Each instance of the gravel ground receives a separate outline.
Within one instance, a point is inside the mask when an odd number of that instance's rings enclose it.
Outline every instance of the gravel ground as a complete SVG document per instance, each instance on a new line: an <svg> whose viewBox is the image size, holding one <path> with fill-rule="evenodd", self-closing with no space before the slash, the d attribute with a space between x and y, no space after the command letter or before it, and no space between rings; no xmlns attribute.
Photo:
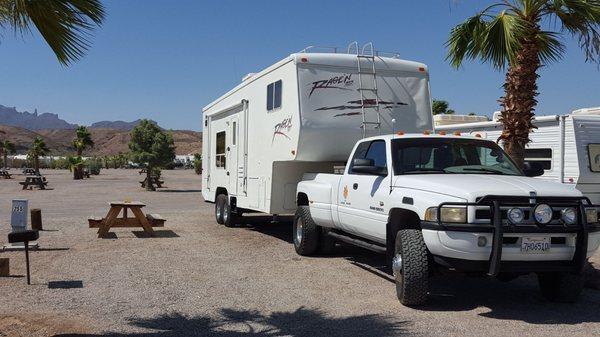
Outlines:
<svg viewBox="0 0 600 337"><path fill-rule="evenodd" d="M296 255L291 244L291 225L286 223L272 225L266 217L254 218L251 225L230 229L216 224L213 219L213 206L203 202L200 191L200 178L189 171L167 171L163 173L167 187L157 192L146 192L139 187L140 176L133 170L103 170L101 175L84 181L72 181L69 171L44 171L51 191L22 191L17 183L23 177L16 175L14 180L0 180L0 244L5 242L10 220L10 199L29 198L31 208L42 208L45 231L40 233L40 250L31 253L33 286L26 286L23 252L1 252L0 257L10 257L12 277L0 279L0 336L84 335L149 336L349 336L444 335L448 336L563 335L587 336L600 334L600 292L587 289L578 304L552 304L540 297L535 278L529 276L506 284L493 279L447 276L436 278L431 303L417 310L401 306L395 298L394 284L389 275L379 271L384 262L382 257L360 249L341 246L333 256L308 258ZM168 220L157 238L148 238L135 229L116 228L114 238L98 239L95 230L87 227L87 219L89 215L104 216L108 210L107 201L124 199L139 200L147 204L146 213L160 213ZM593 262L600 263L600 257L597 253Z"/></svg>

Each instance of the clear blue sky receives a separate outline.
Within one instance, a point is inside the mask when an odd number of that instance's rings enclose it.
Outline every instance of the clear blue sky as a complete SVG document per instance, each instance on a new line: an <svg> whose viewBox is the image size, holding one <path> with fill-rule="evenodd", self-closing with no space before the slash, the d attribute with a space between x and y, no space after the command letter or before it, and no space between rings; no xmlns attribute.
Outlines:
<svg viewBox="0 0 600 337"><path fill-rule="evenodd" d="M459 113L475 112L489 114L498 108L497 100L502 94L503 75L487 65L468 63L460 70L454 70L444 61L445 53L444 43L451 28L490 1L429 0L425 1L201 1L136 1L105 1L108 16L103 27L97 30L90 50L82 60L67 68L60 66L43 40L36 34L22 39L5 30L0 37L0 105L15 106L20 110L59 113L61 118L84 125L101 120L133 120L139 118L152 118L167 128L200 130L201 107L236 85L244 74L257 71L308 45L325 45L346 46L350 41L373 42L378 50L399 51L403 58L420 61L430 65L432 97L448 100L452 108ZM600 105L600 72L595 64L587 64L575 41L567 37L568 52L560 63L553 64L541 71L538 114L565 113L576 108Z"/></svg>

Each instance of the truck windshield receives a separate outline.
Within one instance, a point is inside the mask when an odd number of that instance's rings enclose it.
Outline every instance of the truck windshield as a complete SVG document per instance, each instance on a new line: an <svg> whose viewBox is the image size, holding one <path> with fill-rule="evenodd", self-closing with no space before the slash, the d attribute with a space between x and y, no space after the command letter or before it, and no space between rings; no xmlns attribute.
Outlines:
<svg viewBox="0 0 600 337"><path fill-rule="evenodd" d="M508 175L523 175L506 153L496 144L490 141L470 139L444 138L421 138L417 139L392 139L392 155L394 175L431 173L444 174L485 174Z"/></svg>

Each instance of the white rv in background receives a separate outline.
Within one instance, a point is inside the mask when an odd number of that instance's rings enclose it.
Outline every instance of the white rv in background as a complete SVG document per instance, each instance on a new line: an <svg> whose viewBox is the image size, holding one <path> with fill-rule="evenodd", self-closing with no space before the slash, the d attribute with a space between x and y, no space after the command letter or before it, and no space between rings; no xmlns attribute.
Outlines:
<svg viewBox="0 0 600 337"><path fill-rule="evenodd" d="M539 178L557 181L571 185L579 190L596 204L600 203L600 107L575 110L567 115L538 116L534 118L534 125L538 127L530 135L531 142L525 150L525 161L539 162L546 172ZM443 125L436 125L435 130L450 133L457 131L493 140L497 140L502 131L502 126L498 119L501 112L494 112L493 121Z"/></svg>
<svg viewBox="0 0 600 337"><path fill-rule="evenodd" d="M359 51L357 44L351 44L347 53L317 52L310 48L293 54L257 73L245 76L239 85L207 106L203 110L203 198L214 203L219 195L225 195L239 214L248 210L274 214L292 214L296 208L296 186L306 172L334 172L334 166L344 165L357 140L369 136L392 133L401 130L405 132L419 132L433 129L427 67L421 63L380 56L369 43Z"/></svg>

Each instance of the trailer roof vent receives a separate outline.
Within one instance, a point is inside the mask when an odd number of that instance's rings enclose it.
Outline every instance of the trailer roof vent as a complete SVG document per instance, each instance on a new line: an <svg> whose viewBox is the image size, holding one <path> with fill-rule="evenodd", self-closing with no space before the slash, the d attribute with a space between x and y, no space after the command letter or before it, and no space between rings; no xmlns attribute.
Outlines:
<svg viewBox="0 0 600 337"><path fill-rule="evenodd" d="M242 82L246 81L254 76L257 73L249 73L242 78Z"/></svg>

